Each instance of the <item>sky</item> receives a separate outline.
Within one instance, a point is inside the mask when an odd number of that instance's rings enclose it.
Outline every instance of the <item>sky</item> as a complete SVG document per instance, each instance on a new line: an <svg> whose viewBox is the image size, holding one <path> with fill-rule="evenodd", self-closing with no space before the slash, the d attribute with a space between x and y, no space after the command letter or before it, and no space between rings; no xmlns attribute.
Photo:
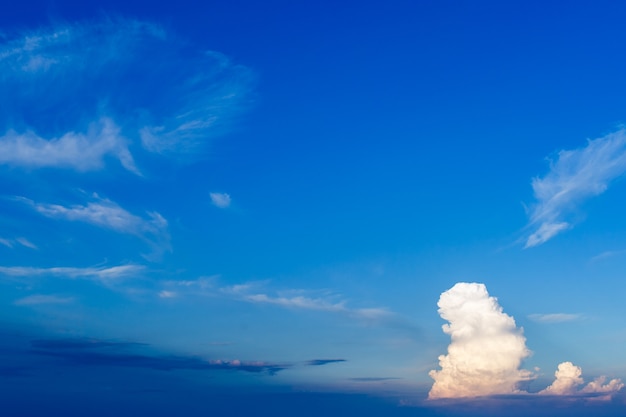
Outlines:
<svg viewBox="0 0 626 417"><path fill-rule="evenodd" d="M626 225L623 214L626 165L626 90L623 17L626 5L610 2L467 1L313 2L266 1L188 2L36 0L5 6L0 16L0 401L7 415L241 415L349 415L434 416L495 415L626 415L625 315Z"/></svg>

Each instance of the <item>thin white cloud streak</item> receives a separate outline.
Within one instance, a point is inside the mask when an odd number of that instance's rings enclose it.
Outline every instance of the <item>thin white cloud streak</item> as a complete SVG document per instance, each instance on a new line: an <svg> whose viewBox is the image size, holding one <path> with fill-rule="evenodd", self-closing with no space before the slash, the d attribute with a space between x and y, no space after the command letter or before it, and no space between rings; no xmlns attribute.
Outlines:
<svg viewBox="0 0 626 417"><path fill-rule="evenodd" d="M496 298L490 297L484 284L474 283L458 283L449 290L442 294L438 303L440 316L449 322L443 326L443 331L451 337L451 342L448 348L448 354L439 356L440 370L432 370L429 374L435 381L428 395L428 399L486 396L500 394L510 394L519 392L518 384L533 377L529 371L519 369L522 362L530 353L526 346L522 328L518 329L513 318L503 312Z"/></svg>
<svg viewBox="0 0 626 417"><path fill-rule="evenodd" d="M598 377L581 389L577 388L584 383L582 376L582 369L569 361L559 364L555 375L555 379L553 383L545 389L539 392L539 394L546 395L573 395L589 393L596 393L611 394L621 390L624 386L620 379L613 379L606 383L607 378L603 376Z"/></svg>
<svg viewBox="0 0 626 417"><path fill-rule="evenodd" d="M36 203L31 200L18 196L18 200L23 201L30 205L39 213L48 218L82 222L106 229L112 230L119 233L137 236L150 243L157 252L171 250L167 219L157 212L147 212L147 218L143 218L130 213L111 200L94 195L95 200L84 205L65 206L57 204Z"/></svg>
<svg viewBox="0 0 626 417"><path fill-rule="evenodd" d="M549 314L532 314L527 317L536 322L545 323L558 323L574 321L579 320L582 316L579 314L557 313L553 313Z"/></svg>
<svg viewBox="0 0 626 417"><path fill-rule="evenodd" d="M532 231L526 240L525 249L543 244L558 234L572 227L572 222L566 218L577 206L587 199L602 194L608 187L612 181L626 173L626 129L621 129L615 132L600 138L588 141L587 146L573 150L563 150L558 153L558 157L550 162L550 171L543 177L535 177L532 181L532 186L536 200L529 213L530 219L527 227Z"/></svg>
<svg viewBox="0 0 626 417"><path fill-rule="evenodd" d="M18 238L15 240L21 245L28 248L36 250L38 249L38 247L27 239L22 237Z"/></svg>
<svg viewBox="0 0 626 417"><path fill-rule="evenodd" d="M14 302L14 305L23 306L48 305L68 304L74 302L74 297L62 297L55 295L49 295L35 294L19 299Z"/></svg>
<svg viewBox="0 0 626 417"><path fill-rule="evenodd" d="M9 248L14 248L14 244L16 243L22 246L31 249L36 250L39 248L38 247L27 239L22 237L21 237L14 239L0 238L0 244Z"/></svg>
<svg viewBox="0 0 626 417"><path fill-rule="evenodd" d="M372 323L380 322L393 319L397 315L385 308L352 308L347 306L347 302L343 300L336 301L336 297L311 297L304 295L276 296L254 291L260 285L256 284L242 284L229 287L224 287L219 290L223 293L228 294L241 301L256 304L267 304L290 309L319 311L344 314L349 317ZM302 290L286 291L289 293L301 293Z"/></svg>
<svg viewBox="0 0 626 417"><path fill-rule="evenodd" d="M231 203L231 199L230 195L226 193L222 193L212 192L210 195L211 201L213 205L219 208L225 208L229 207Z"/></svg>
<svg viewBox="0 0 626 417"><path fill-rule="evenodd" d="M119 160L123 167L136 174L140 175L128 147L127 140L120 136L120 129L109 118L103 118L91 125L86 133L68 132L59 138L45 139L30 131L20 134L13 130L9 130L5 135L0 137L0 164L33 168L46 168L50 167L71 168L81 172L99 170L103 168L105 156L112 156Z"/></svg>
<svg viewBox="0 0 626 417"><path fill-rule="evenodd" d="M120 265L112 267L88 267L84 268L72 267L57 267L43 268L24 266L0 266L0 274L11 277L22 278L48 276L71 279L90 279L105 283L112 283L123 279L140 275L145 269L143 265L128 264L126 265Z"/></svg>
<svg viewBox="0 0 626 417"><path fill-rule="evenodd" d="M247 303L261 305L269 305L292 310L307 310L342 314L348 317L372 324L390 323L400 327L412 327L401 320L397 314L384 307L364 308L352 308L347 305L347 301L338 299L337 295L328 295L315 297L308 295L312 291L300 290L286 290L274 295L262 290L266 285L268 281L258 281L228 286L220 286L216 284L217 276L199 278L198 280L166 281L163 284L165 288L158 292L159 298L177 298L194 295L209 296L220 296ZM319 290L314 292L320 294Z"/></svg>
<svg viewBox="0 0 626 417"><path fill-rule="evenodd" d="M158 25L134 20L118 19L104 19L83 24L59 25L23 33L12 38L4 37L0 43L0 126L0 163L31 168L53 167L87 171L103 169L106 156L116 158L129 171L139 173L130 152L143 150L158 154L197 153L209 140L230 130L233 119L249 105L254 76L248 68L235 64L219 52L205 51L168 33Z"/></svg>
<svg viewBox="0 0 626 417"><path fill-rule="evenodd" d="M626 254L626 250L616 250L612 251L606 251L599 254L595 256L590 259L591 262L595 262L599 261L613 257L622 255Z"/></svg>

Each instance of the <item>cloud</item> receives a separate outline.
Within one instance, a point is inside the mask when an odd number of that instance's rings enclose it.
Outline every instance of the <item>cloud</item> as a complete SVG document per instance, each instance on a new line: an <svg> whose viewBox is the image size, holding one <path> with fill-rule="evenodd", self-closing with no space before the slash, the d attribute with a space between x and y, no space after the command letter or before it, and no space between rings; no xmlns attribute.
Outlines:
<svg viewBox="0 0 626 417"><path fill-rule="evenodd" d="M525 248L541 245L558 234L572 227L572 222L568 217L578 206L587 199L601 194L606 190L612 181L626 173L626 129L621 129L615 132L594 140L588 140L587 146L573 150L561 150L555 160L550 161L550 171L543 177L536 177L531 181L536 201L529 212L530 219L527 227L532 231L526 240Z"/></svg>
<svg viewBox="0 0 626 417"><path fill-rule="evenodd" d="M306 362L306 365L311 366L321 366L334 363L346 362L346 360L344 359L313 359L315 360L310 360Z"/></svg>
<svg viewBox="0 0 626 417"><path fill-rule="evenodd" d="M38 247L27 239L22 237L21 238L17 238L16 241L23 246L32 249L38 249Z"/></svg>
<svg viewBox="0 0 626 417"><path fill-rule="evenodd" d="M281 364L257 361L223 360L219 359L209 360L194 356L153 355L132 352L132 349L148 345L137 343L103 341L96 339L52 339L50 340L36 340L31 342L32 348L31 353L44 356L54 357L83 366L95 366L144 368L163 371L186 370L211 371L222 371L226 370L256 373L264 373L272 375L291 366L287 364Z"/></svg>
<svg viewBox="0 0 626 417"><path fill-rule="evenodd" d="M212 204L220 208L226 208L230 206L231 202L231 198L229 194L213 192L214 193L210 193L210 196Z"/></svg>
<svg viewBox="0 0 626 417"><path fill-rule="evenodd" d="M558 323L578 320L582 316L579 314L555 313L550 314L532 314L528 316L531 320L542 323Z"/></svg>
<svg viewBox="0 0 626 417"><path fill-rule="evenodd" d="M75 299L72 297L62 297L55 295L49 295L35 294L16 300L13 304L20 306L28 306L50 304L65 304L72 303Z"/></svg>
<svg viewBox="0 0 626 417"><path fill-rule="evenodd" d="M518 329L513 318L503 312L495 297L490 297L484 284L474 283L458 283L441 295L438 305L441 317L450 323L443 326L443 331L451 337L451 343L448 348L448 354L439 356L439 363L441 370L432 370L429 374L435 381L429 393L429 399L486 396L498 394L509 394L518 392L518 384L531 378L530 372L520 369L521 361L531 353L526 347L522 329Z"/></svg>
<svg viewBox="0 0 626 417"><path fill-rule="evenodd" d="M15 243L17 243L25 247L36 250L38 247L27 239L22 237L14 239L0 238L0 244L9 248L13 248Z"/></svg>
<svg viewBox="0 0 626 417"><path fill-rule="evenodd" d="M204 50L169 33L158 25L140 21L110 18L81 24L61 25L4 37L0 44L0 130L0 163L33 169L48 167L71 169L82 172L103 169L108 158L115 159L130 172L139 173L131 151L172 155L191 154L201 151L210 140L231 130L233 120L250 104L253 78L251 71L217 52Z"/></svg>
<svg viewBox="0 0 626 417"><path fill-rule="evenodd" d="M357 382L381 382L393 380L398 380L402 378L394 377L356 377L354 378L349 378L349 380Z"/></svg>
<svg viewBox="0 0 626 417"><path fill-rule="evenodd" d="M578 387L584 383L582 376L582 369L571 362L564 362L559 364L555 375L555 379L553 383L545 389L539 392L539 394L548 395L572 395L588 393L595 393L612 394L622 389L625 385L618 379L613 379L606 383L606 377L602 376L589 383L583 388L579 390Z"/></svg>
<svg viewBox="0 0 626 417"><path fill-rule="evenodd" d="M443 331L451 336L451 342L448 348L448 354L439 356L440 370L433 370L428 374L435 380L427 398L432 399L513 395L530 393L518 389L518 384L536 377L530 372L520 368L522 360L530 354L526 346L522 328L517 328L513 318L503 312L496 298L490 297L484 284L460 282L442 294L438 303L440 316L449 322L443 325ZM582 376L582 369L568 361L558 365L553 383L537 394L543 395L562 396L584 396L593 395L594 398L609 399L611 395L623 388L624 384L617 378L606 383L607 378L602 376L589 383L582 390L577 388L584 383ZM547 322L570 319L567 314L553 314L551 315L535 315Z"/></svg>
<svg viewBox="0 0 626 417"><path fill-rule="evenodd" d="M81 205L66 206L57 204L36 203L31 200L21 197L17 197L31 206L39 213L48 218L82 222L120 233L134 235L149 243L155 251L171 250L167 219L157 212L147 212L147 217L143 218L130 213L111 200L101 197L94 193L94 201Z"/></svg>
<svg viewBox="0 0 626 417"><path fill-rule="evenodd" d="M98 170L104 167L104 157L109 155L117 158L124 168L136 174L140 174L136 167L132 156L128 148L127 140L120 136L120 130L113 121L107 118L103 118L91 124L86 133L78 133L71 131L58 138L44 139L32 131L27 131L20 134L13 130L9 130L5 135L0 137L0 164L33 168L45 168L49 167L70 168L80 172Z"/></svg>
<svg viewBox="0 0 626 417"><path fill-rule="evenodd" d="M323 297L313 297L301 294L306 292L302 290L296 290L284 291L280 294L274 295L269 295L259 291L259 283L250 284L249 283L220 288L220 292L230 295L238 300L256 304L268 304L291 309L311 310L344 314L349 317L372 323L378 323L386 321L390 322L396 319L396 315L392 312L385 308L354 308L348 307L346 300L338 300L336 296L332 295Z"/></svg>
<svg viewBox="0 0 626 417"><path fill-rule="evenodd" d="M52 276L71 279L91 279L99 281L106 284L125 278L138 275L144 271L145 267L140 265L129 264L110 267L89 267L85 268L67 267L57 267L45 268L14 266L10 267L4 266L0 266L0 274L13 277Z"/></svg>

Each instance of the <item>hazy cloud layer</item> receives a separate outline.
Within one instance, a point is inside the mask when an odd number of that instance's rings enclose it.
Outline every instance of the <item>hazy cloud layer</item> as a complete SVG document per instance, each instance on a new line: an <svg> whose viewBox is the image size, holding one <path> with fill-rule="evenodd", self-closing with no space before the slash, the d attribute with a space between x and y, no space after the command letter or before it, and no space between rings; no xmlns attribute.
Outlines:
<svg viewBox="0 0 626 417"><path fill-rule="evenodd" d="M249 102L252 75L247 68L235 64L219 53L201 50L173 36L157 25L133 20L109 19L81 24L61 25L5 37L0 45L0 135L0 164L36 168L53 167L87 171L103 169L107 156L116 159L129 171L139 174L131 150L164 154L197 152L210 139L230 129L231 121Z"/></svg>
<svg viewBox="0 0 626 417"><path fill-rule="evenodd" d="M135 352L132 349L147 345L135 343L102 341L95 339L52 339L50 340L36 340L31 343L32 347L31 353L38 355L58 358L80 366L98 366L143 368L166 371L181 370L193 370L206 371L229 370L257 373L274 374L291 366L264 362L255 362L235 360L209 360L194 356L155 355Z"/></svg>
<svg viewBox="0 0 626 417"><path fill-rule="evenodd" d="M587 199L601 194L606 190L612 181L624 174L626 170L626 130L622 129L603 137L588 141L587 146L577 149L560 151L555 159L550 161L550 170L545 176L533 178L532 185L536 201L529 211L530 218L528 228L532 231L526 239L525 248L541 245L558 234L572 227L573 223L568 217L579 205Z"/></svg>

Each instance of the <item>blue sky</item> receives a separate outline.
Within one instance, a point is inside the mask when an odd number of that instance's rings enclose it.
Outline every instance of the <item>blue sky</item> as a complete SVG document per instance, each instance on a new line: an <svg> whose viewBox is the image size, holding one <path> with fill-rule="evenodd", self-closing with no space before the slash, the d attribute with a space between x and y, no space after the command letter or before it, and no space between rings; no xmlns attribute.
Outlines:
<svg viewBox="0 0 626 417"><path fill-rule="evenodd" d="M604 1L592 7L582 2L411 2L319 4L237 1L220 4L118 2L96 5L44 0L7 7L0 17L0 304L0 382L14 416L37 414L36 405L20 408L21 397L38 395L43 406L69 413L68 399L80 391L85 407L113 399L110 412L141 410L156 414L186 406L188 415L203 414L202 395L254 399L266 413L319 404L311 413L383 409L401 415L480 415L516 403L519 410L583 405L614 416L626 410L621 381L626 379L623 274L626 261L626 225L622 212L626 166L626 110L621 5ZM473 352L487 352L503 359L484 365ZM160 407L151 405L161 392L171 393ZM232 402L219 400L215 409L227 413ZM501 383L481 384L503 374ZM244 405L229 412L246 413Z"/></svg>

